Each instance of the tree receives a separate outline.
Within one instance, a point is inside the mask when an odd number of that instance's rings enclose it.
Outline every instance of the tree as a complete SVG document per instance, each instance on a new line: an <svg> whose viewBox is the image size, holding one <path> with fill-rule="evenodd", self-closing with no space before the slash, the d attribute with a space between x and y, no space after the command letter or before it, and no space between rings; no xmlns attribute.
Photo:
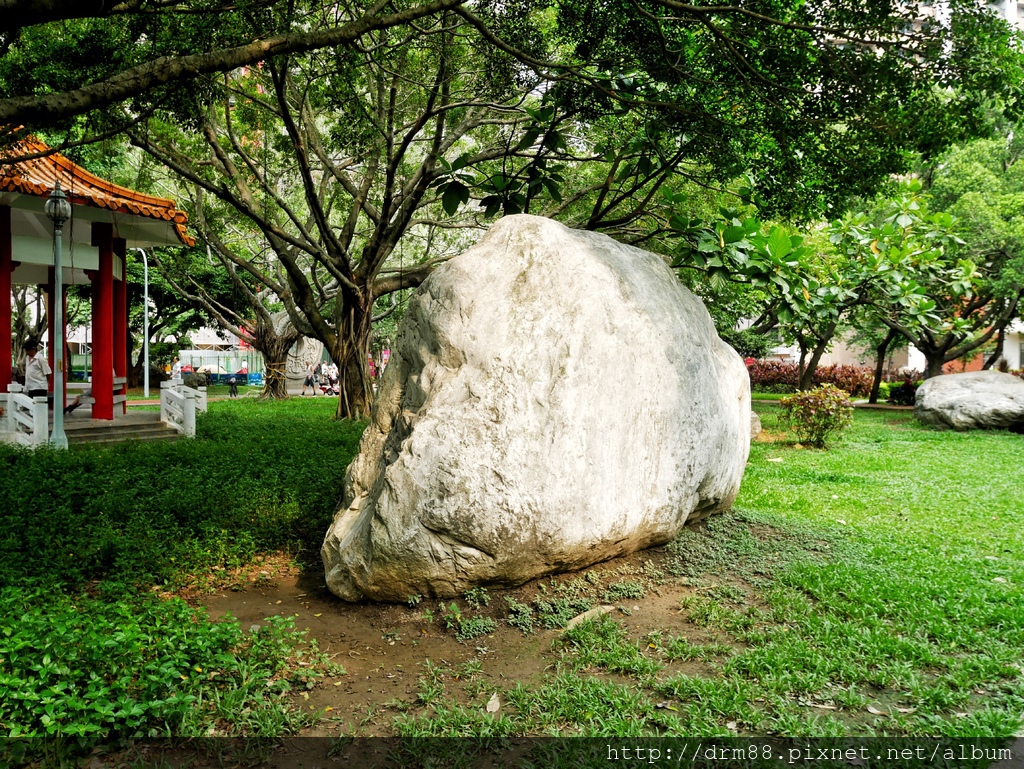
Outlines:
<svg viewBox="0 0 1024 769"><path fill-rule="evenodd" d="M204 221L199 225L208 242L213 244L209 257L205 258L194 252L184 254L179 252L167 260L157 256L157 267L180 301L201 309L204 317L217 324L260 352L264 360L264 385L261 397L275 399L287 398L287 359L290 349L302 336L279 301L274 298L272 290L252 279L249 274L238 269L224 238L213 236ZM252 234L234 246L244 253Z"/></svg>
<svg viewBox="0 0 1024 769"><path fill-rule="evenodd" d="M986 368L994 364L1001 354L1006 328L1019 313L1021 290L1024 285L1024 165L1019 163L1024 145L1018 126L1004 123L997 138L970 142L954 148L923 170L934 203L958 217L960 234L964 241L961 251L978 266L980 280L977 295L968 303L950 308L955 320L947 333L933 332L930 338L922 340L932 374L940 372L943 364L979 349L996 338L996 349L986 362Z"/></svg>
<svg viewBox="0 0 1024 769"><path fill-rule="evenodd" d="M899 197L873 216L865 213L851 214L833 227L832 239L840 250L878 276L866 292L875 317L917 347L927 358L925 377L941 374L944 363L960 357L983 344L993 333L991 316L985 310L992 307L983 273L964 251L965 242L958 237L960 230L953 216L945 212L929 213L925 202L919 195L923 185L913 179ZM972 334L971 327L978 323L991 328L979 334Z"/></svg>
<svg viewBox="0 0 1024 769"><path fill-rule="evenodd" d="M779 225L765 226L754 215L741 219L738 211L723 211L723 218L715 223L679 221L680 238L675 267L703 270L715 286L739 281L764 291L765 305L754 327L763 332L778 327L785 337L798 343L801 352L799 388L809 390L817 364L840 329L851 321L853 314L869 306L880 321L897 332L908 336L941 321L936 294L950 299L970 297L977 284L977 269L950 248L959 242L953 231L954 219L948 213L930 213L920 196L921 184L913 180L893 198L880 200L872 211L851 213L828 227L828 244L817 233L805 238Z"/></svg>
<svg viewBox="0 0 1024 769"><path fill-rule="evenodd" d="M167 107L196 89L180 89L181 84L198 82L201 91L207 76L251 65L273 56L283 56L327 48L350 48L366 34L425 19L463 0L434 0L420 4L377 3L367 10L338 3L325 10L316 5L273 0L189 0L157 4L131 0L121 3L15 0L0 0L0 126L0 138L12 144L24 130L54 129L69 130L69 140L110 136L160 106ZM309 28L307 17L323 9L332 23ZM129 104L128 112L109 109L117 104Z"/></svg>
<svg viewBox="0 0 1024 769"><path fill-rule="evenodd" d="M153 260L153 268L149 273L149 285L148 290L150 306L148 325L151 349L159 349L158 345L170 335L179 341L210 322L211 316L193 303L174 284L160 269L159 251L154 250L147 255ZM144 268L141 258L128 258L127 263L127 300L129 315L127 349L136 353L128 372L129 386L138 386L145 365L144 350L145 304ZM214 269L194 254L189 271L190 276L203 284L208 292L219 297L221 302L231 302L231 296L222 272ZM157 354L156 359L167 357Z"/></svg>
<svg viewBox="0 0 1024 769"><path fill-rule="evenodd" d="M562 0L554 4L554 62L524 55L493 29L489 12L461 5L454 12L473 22L489 42L555 78L554 97L584 107L591 116L616 111L644 110L657 115L670 132L685 139L685 160L702 162L704 179L722 185L749 168L758 173L763 215L812 219L822 212L839 212L853 196L871 198L882 182L909 169L911 147L930 157L956 139L989 131L988 99L999 95L1015 111L1021 90L1020 58L1007 25L974 0L953 0L947 18L927 17L917 3L898 4L885 0L841 0L835 3L782 0L725 5L687 4L676 0L612 1Z"/></svg>
<svg viewBox="0 0 1024 769"><path fill-rule="evenodd" d="M218 103L193 116L198 132L170 115L129 132L132 141L181 178L194 225L234 281L243 278L259 288L248 292L249 305L259 320L265 302L278 303L298 331L321 340L341 371L339 416L356 419L368 414L372 396L367 364L374 309L378 299L417 286L436 264L467 243L462 234L477 227L470 213L452 216L470 195L464 180L473 169L508 156L536 157L541 141L535 118L521 106L532 88L504 57L494 57L459 19L444 16L402 36L385 33L366 36L367 49L360 52L338 49L296 59L276 58L221 82ZM265 323L257 336L267 337L271 326Z"/></svg>

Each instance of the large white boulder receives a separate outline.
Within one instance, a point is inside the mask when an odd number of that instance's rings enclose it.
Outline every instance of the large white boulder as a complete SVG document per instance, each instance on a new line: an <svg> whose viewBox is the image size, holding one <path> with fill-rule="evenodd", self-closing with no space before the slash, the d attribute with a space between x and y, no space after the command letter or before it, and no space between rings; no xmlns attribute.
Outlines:
<svg viewBox="0 0 1024 769"><path fill-rule="evenodd" d="M671 540L689 519L730 507L738 491L749 449L751 423L748 373L739 355L719 339L706 309L659 257L598 234L572 230L548 219L524 215L501 218L477 245L437 269L411 298L357 458L348 469L344 502L321 547L329 589L344 599L404 600L411 595L450 597L478 584L515 585L544 574L574 569Z"/></svg>
<svg viewBox="0 0 1024 769"><path fill-rule="evenodd" d="M937 376L927 380L916 390L915 415L922 422L961 431L973 429L1003 429L1024 431L1024 380L1014 375L989 370Z"/></svg>

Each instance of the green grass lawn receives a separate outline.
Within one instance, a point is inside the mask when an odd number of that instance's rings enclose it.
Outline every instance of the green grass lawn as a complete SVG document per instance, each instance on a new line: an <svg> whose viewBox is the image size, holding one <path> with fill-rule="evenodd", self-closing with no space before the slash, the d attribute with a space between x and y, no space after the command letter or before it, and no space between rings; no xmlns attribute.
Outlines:
<svg viewBox="0 0 1024 769"><path fill-rule="evenodd" d="M683 580L695 589L677 607L710 638L697 642L659 630L635 639L622 619L610 616L578 626L554 643L552 671L538 684L502 683L502 701L511 705L496 718L446 697L436 668L420 677L426 712L395 716L394 729L404 735L560 734L565 735L1011 735L1020 732L1024 700L1024 501L1019 466L1024 437L1003 433L951 433L922 428L909 413L857 411L852 429L827 452L755 442L736 509L682 535L666 549L664 580ZM282 700L297 664L294 635L285 622L248 634L233 624L211 623L176 600L161 601L151 589L249 561L258 553L284 549L317 568L317 549L339 499L344 469L354 453L362 426L332 421L333 398L266 403L252 399L211 404L194 441L58 452L0 447L0 690L0 732L60 736L74 750L116 737L201 733L273 735L292 732L305 721ZM587 604L553 596L541 606L509 603L503 622L527 632L558 626ZM595 600L633 599L638 585L627 582L604 587ZM766 430L777 432L776 408L758 403ZM110 668L111 643L121 656Z"/></svg>
<svg viewBox="0 0 1024 769"><path fill-rule="evenodd" d="M542 686L508 688L504 696L517 707L495 722L449 699L437 698L426 715L399 718L399 731L409 737L539 733L588 736L725 736L733 734L834 737L875 735L1008 737L1020 732L1024 706L1024 493L1018 468L1024 438L1006 433L957 434L921 428L908 412L857 412L853 429L828 452L781 444L754 443L741 494L732 513L712 518L703 530L688 530L669 546L671 571L696 587L679 609L714 640L697 644L658 630L640 639L629 637L628 621L607 616L574 628L556 643L557 667ZM767 404L758 407L766 429L777 432L776 410ZM672 663L700 660L700 672L677 672Z"/></svg>
<svg viewBox="0 0 1024 769"><path fill-rule="evenodd" d="M207 386L207 395L211 398L229 398L229 386L218 384ZM238 385L239 397L255 397L262 393L262 386ZM127 398L129 402L141 400L147 400L142 387L128 389ZM151 384L148 400L160 400L160 386L157 382Z"/></svg>

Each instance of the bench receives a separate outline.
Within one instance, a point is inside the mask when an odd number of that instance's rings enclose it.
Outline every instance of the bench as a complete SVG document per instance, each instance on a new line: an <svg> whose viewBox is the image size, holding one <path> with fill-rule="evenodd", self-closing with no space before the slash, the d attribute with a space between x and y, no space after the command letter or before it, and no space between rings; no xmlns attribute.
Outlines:
<svg viewBox="0 0 1024 769"><path fill-rule="evenodd" d="M126 377L115 377L113 381L113 400L114 404L122 404L126 402L127 398L126 394L121 391L125 389ZM92 387L91 383L74 382L66 385L69 391L73 390L84 391ZM82 395L79 403L86 405L95 405L95 398L91 396L86 396Z"/></svg>

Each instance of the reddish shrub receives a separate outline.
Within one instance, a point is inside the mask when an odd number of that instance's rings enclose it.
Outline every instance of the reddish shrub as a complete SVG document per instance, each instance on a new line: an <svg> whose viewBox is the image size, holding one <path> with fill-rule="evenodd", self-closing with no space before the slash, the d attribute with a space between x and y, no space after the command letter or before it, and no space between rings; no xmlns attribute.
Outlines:
<svg viewBox="0 0 1024 769"><path fill-rule="evenodd" d="M870 393L875 371L872 367L840 364L832 364L816 368L812 385L830 384L846 392L852 397L867 397ZM747 364L752 388L762 392L787 393L796 392L799 379L797 364L770 360L758 360ZM889 370L883 376L883 381L892 382L902 382L908 377L916 381L924 377L919 371L903 371Z"/></svg>

